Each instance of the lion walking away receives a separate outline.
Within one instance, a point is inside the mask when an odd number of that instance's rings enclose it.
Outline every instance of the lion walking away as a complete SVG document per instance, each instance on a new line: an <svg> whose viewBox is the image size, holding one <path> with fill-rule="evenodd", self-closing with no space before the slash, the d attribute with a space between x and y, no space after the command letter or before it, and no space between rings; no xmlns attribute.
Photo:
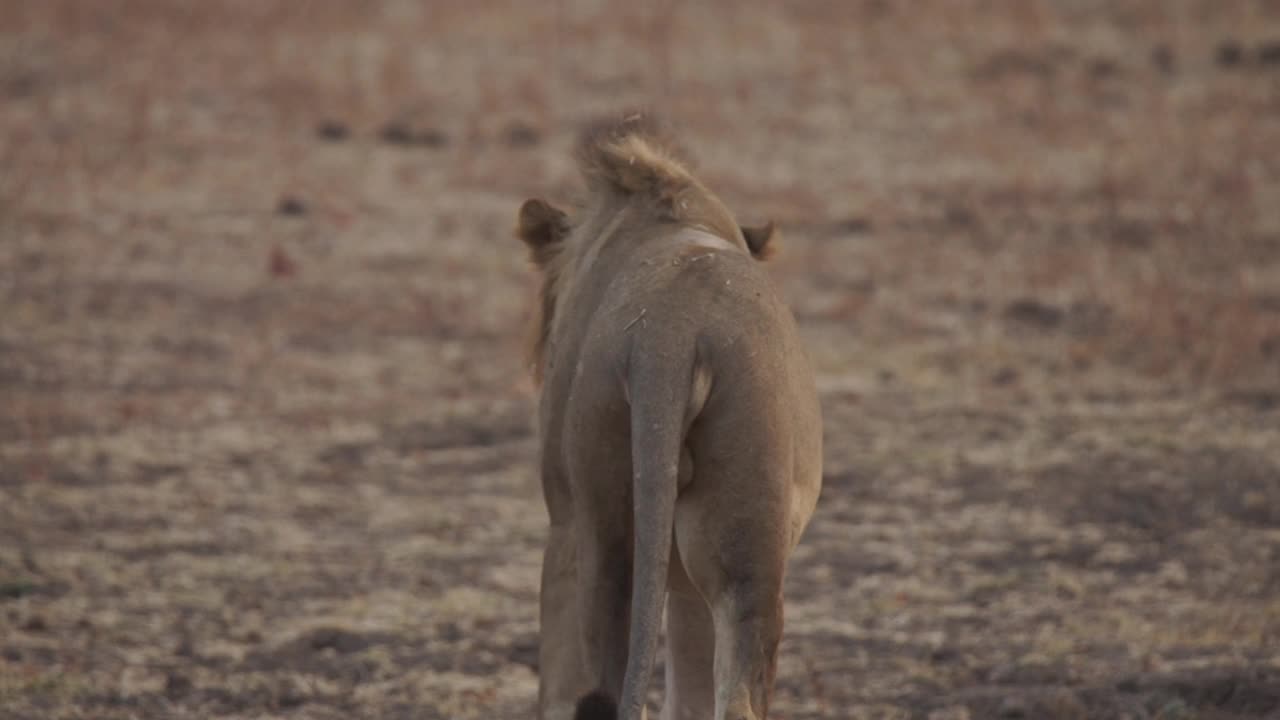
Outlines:
<svg viewBox="0 0 1280 720"><path fill-rule="evenodd" d="M571 213L534 198L520 207L517 232L541 273L540 299L533 327L531 365L540 385L539 421L540 471L550 522L541 580L538 717L545 720L643 719L665 602L668 654L663 720L760 720L767 717L783 625L783 581L786 564L814 510L821 487L821 417L812 374L792 317L759 264L773 248L773 225L746 229L695 176L665 134L647 116L633 115L590 129L579 141L577 159L587 189Z"/></svg>

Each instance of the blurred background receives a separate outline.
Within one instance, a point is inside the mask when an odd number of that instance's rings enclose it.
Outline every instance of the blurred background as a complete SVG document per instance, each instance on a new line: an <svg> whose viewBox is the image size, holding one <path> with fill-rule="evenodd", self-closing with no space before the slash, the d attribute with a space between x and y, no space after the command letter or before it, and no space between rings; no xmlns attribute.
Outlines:
<svg viewBox="0 0 1280 720"><path fill-rule="evenodd" d="M546 522L533 460L533 390L520 355L536 278L512 232L516 207L530 195L565 202L577 183L568 152L583 122L626 106L651 105L675 127L704 180L748 223L776 220L783 252L768 268L796 312L817 370L826 419L827 475L823 501L791 568L775 713L780 718L1256 718L1280 714L1280 5L1265 0L676 2L466 0L354 2L0 1L0 718L531 718L536 690L536 587Z"/></svg>

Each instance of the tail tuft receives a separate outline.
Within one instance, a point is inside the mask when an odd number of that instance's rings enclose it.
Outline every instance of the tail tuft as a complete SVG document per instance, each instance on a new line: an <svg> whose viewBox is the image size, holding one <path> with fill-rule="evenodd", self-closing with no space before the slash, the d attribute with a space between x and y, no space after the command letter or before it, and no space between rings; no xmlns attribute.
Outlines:
<svg viewBox="0 0 1280 720"><path fill-rule="evenodd" d="M617 704L604 691L596 690L582 697L577 704L573 720L617 720Z"/></svg>

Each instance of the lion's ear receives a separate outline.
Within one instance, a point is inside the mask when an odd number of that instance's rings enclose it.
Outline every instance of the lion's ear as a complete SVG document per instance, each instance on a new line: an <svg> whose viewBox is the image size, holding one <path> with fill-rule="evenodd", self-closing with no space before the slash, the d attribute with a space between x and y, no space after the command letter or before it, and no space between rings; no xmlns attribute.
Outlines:
<svg viewBox="0 0 1280 720"><path fill-rule="evenodd" d="M524 202L518 212L517 235L529 248L534 262L541 266L558 251L560 244L568 233L569 225L567 214L561 210L540 199L533 198Z"/></svg>
<svg viewBox="0 0 1280 720"><path fill-rule="evenodd" d="M774 222L770 221L764 225L751 227L742 225L740 228L752 256L759 260L766 260L774 254L776 248L774 241L777 234Z"/></svg>

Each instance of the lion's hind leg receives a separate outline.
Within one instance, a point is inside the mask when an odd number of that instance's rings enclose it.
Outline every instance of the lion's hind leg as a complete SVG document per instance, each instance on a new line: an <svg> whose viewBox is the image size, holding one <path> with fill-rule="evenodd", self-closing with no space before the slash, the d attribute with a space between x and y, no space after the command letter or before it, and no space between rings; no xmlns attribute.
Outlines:
<svg viewBox="0 0 1280 720"><path fill-rule="evenodd" d="M715 706L715 688L713 670L715 634L710 610L706 602L687 576L676 549L673 548L670 570L670 588L667 600L667 645L668 659L665 670L665 696L660 720L704 720L711 717Z"/></svg>
<svg viewBox="0 0 1280 720"><path fill-rule="evenodd" d="M762 478L754 483L747 476L761 472L742 468L744 474L734 479L709 477L697 469L692 489L676 503L676 544L691 581L706 601L714 630L714 720L761 720L767 716L775 676L777 653L783 627L783 577L787 548L785 513L777 518L741 510L745 479L761 508L787 507L781 496L771 503L761 499L772 485Z"/></svg>
<svg viewBox="0 0 1280 720"><path fill-rule="evenodd" d="M544 554L540 593L539 676L538 720L569 720L575 705L581 696L591 689L579 639L579 620L574 539L570 528L552 524Z"/></svg>
<svg viewBox="0 0 1280 720"><path fill-rule="evenodd" d="M588 673L588 684L616 702L620 697L628 659L632 575L631 548L630 453L626 443L613 444L606 438L580 450L570 470L574 510L574 530L577 554L579 628L583 661Z"/></svg>

